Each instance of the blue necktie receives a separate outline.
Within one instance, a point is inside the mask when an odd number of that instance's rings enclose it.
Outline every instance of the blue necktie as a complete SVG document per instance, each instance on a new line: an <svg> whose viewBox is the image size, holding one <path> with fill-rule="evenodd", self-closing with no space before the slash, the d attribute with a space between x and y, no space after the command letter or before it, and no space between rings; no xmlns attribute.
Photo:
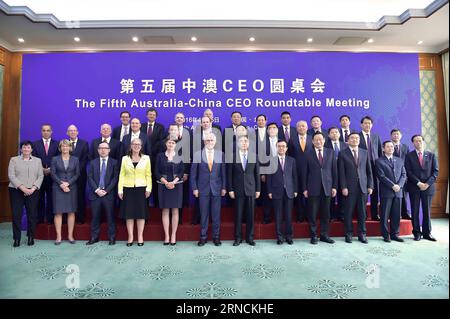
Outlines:
<svg viewBox="0 0 450 319"><path fill-rule="evenodd" d="M105 184L106 166L106 159L102 159L102 162L100 176L99 188L103 189L105 188Z"/></svg>
<svg viewBox="0 0 450 319"><path fill-rule="evenodd" d="M247 157L245 153L243 156L243 168L245 171L247 163Z"/></svg>
<svg viewBox="0 0 450 319"><path fill-rule="evenodd" d="M334 150L336 159L338 158L339 152L340 151L339 148L338 144L336 141L334 144Z"/></svg>

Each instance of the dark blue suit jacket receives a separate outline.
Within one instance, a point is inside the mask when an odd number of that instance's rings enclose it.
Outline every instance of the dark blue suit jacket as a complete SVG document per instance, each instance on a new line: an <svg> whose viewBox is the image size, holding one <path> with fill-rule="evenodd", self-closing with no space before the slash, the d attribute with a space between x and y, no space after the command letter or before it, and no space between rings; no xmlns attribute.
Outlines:
<svg viewBox="0 0 450 319"><path fill-rule="evenodd" d="M259 171L259 164L256 158L256 154L251 154L251 152L248 152L248 163L244 172L240 158L239 151L234 156L234 162L227 164L227 188L228 192L235 191L235 196L239 197L239 196L243 197L244 196L255 197L255 192L261 192L261 183Z"/></svg>
<svg viewBox="0 0 450 319"><path fill-rule="evenodd" d="M332 188L337 189L338 183L337 162L333 150L327 148L323 148L323 165L321 166L314 147L306 153L304 167L303 165L302 184L302 191L308 190L308 196L320 196L321 190L323 189L325 196L331 196L331 192Z"/></svg>
<svg viewBox="0 0 450 319"><path fill-rule="evenodd" d="M148 154L152 157L156 156L158 153L162 151L161 149L163 141L164 140L166 135L164 126L162 124L155 122L153 126L153 130L152 134L149 138L149 141L152 146L151 150L152 154ZM141 128L141 132L142 132L146 135L147 135L148 125L148 121L144 122L142 122Z"/></svg>
<svg viewBox="0 0 450 319"><path fill-rule="evenodd" d="M286 140L284 129L282 125L278 127L278 136L279 140ZM296 127L290 126L289 134L290 138L289 141L293 138L295 138L294 135L297 135Z"/></svg>
<svg viewBox="0 0 450 319"><path fill-rule="evenodd" d="M405 162L406 156L409 152L409 147L405 144L400 143L399 152L395 152L394 150L394 156L399 157Z"/></svg>
<svg viewBox="0 0 450 319"><path fill-rule="evenodd" d="M431 196L435 193L435 182L437 178L439 169L438 168L438 162L435 155L431 152L425 151L423 155L423 168L420 164L416 150L409 152L406 156L405 163L405 167L407 175L407 188L409 192L421 193L421 192L417 184L419 182L426 183L430 185L428 189L424 193Z"/></svg>
<svg viewBox="0 0 450 319"><path fill-rule="evenodd" d="M142 132L140 132L139 137L142 141L142 145L141 152L146 155L151 155L151 147L149 142L148 144L148 136ZM121 154L123 156L127 155L128 152L131 144L131 133L126 135L125 135L122 140Z"/></svg>
<svg viewBox="0 0 450 319"><path fill-rule="evenodd" d="M109 157L114 158L112 159L120 160L122 156L121 155L121 145L120 141L113 138L111 138L109 144L110 150ZM91 144L90 150L89 159L92 160L99 157L98 150L98 145L102 142L103 138L99 137L101 138L94 139Z"/></svg>
<svg viewBox="0 0 450 319"><path fill-rule="evenodd" d="M111 157L109 157L106 166L106 170L104 182L105 182L105 186L104 190L108 193L103 197L113 201L115 197L115 193L114 191L117 185L118 181L119 172L118 161ZM89 200L94 200L100 197L94 191L99 188L100 178L100 173L101 163L99 157L89 162L90 164L88 170L88 184L90 188L89 195Z"/></svg>
<svg viewBox="0 0 450 319"><path fill-rule="evenodd" d="M284 172L282 168L278 158L278 167L277 171L273 174L267 174L267 194L272 193L272 199L283 199L284 192L286 192L287 197L291 199L295 198L294 193L298 193L298 183L297 170L296 166L295 159L289 156L285 156Z"/></svg>
<svg viewBox="0 0 450 319"><path fill-rule="evenodd" d="M372 148L372 165L375 165L376 158L377 159L383 155L382 150L382 146L380 138L376 133L371 132L370 135L371 144ZM368 148L366 142L365 135L364 131L359 133L360 137L360 141L359 148L363 149L368 150Z"/></svg>
<svg viewBox="0 0 450 319"><path fill-rule="evenodd" d="M226 164L225 164L223 152L214 149L214 159L211 173L209 169L207 157L205 149L203 151L194 153L193 163L191 164L190 179L192 190L199 190L199 196L206 196L211 194L214 196L221 196L221 190L226 188Z"/></svg>
<svg viewBox="0 0 450 319"><path fill-rule="evenodd" d="M45 150L44 143L42 139L38 140L33 143L33 150L32 155L41 159L42 165L44 168L48 168L51 166L52 158L55 156L59 155L58 146L59 142L53 139L50 140L48 153L46 156Z"/></svg>
<svg viewBox="0 0 450 319"><path fill-rule="evenodd" d="M334 142L332 142L329 138L323 147L329 148L334 152ZM347 148L348 146L348 144L340 140L339 141L339 152ZM337 156L336 159L338 158Z"/></svg>
<svg viewBox="0 0 450 319"><path fill-rule="evenodd" d="M86 170L89 154L89 147L88 142L80 139L78 139L76 144L76 148L72 150L71 155L72 155L78 158L80 167L80 174L85 176L86 174Z"/></svg>
<svg viewBox="0 0 450 319"><path fill-rule="evenodd" d="M374 181L372 173L371 164L366 150L358 148L358 164L356 164L350 147L349 147L339 153L338 161L339 181L341 189L347 188L350 193L358 192L358 188L363 194L367 194L369 188L374 189Z"/></svg>
<svg viewBox="0 0 450 319"><path fill-rule="evenodd" d="M296 138L295 140L291 140L288 146L288 155L294 158L296 162L297 172L298 177L301 181L302 172L302 168L304 165L305 159L305 155L308 151L312 149L313 147L311 136L307 135L306 136L306 142L305 149L303 152L300 145L300 139L298 135L298 133L296 133Z"/></svg>
<svg viewBox="0 0 450 319"><path fill-rule="evenodd" d="M403 160L401 158L393 156L392 159L392 165L386 156L381 156L383 157L378 158L375 165L376 169L376 174L379 180L379 190L380 198L395 198L393 197L402 198L403 196L403 191L396 192L391 188L395 185L399 185L402 189L406 182L406 173Z"/></svg>
<svg viewBox="0 0 450 319"><path fill-rule="evenodd" d="M342 127L339 128L340 135L339 140L343 142L345 142L344 139L344 132L342 132ZM350 129L348 133L348 135L349 135L354 132L358 132L352 129Z"/></svg>

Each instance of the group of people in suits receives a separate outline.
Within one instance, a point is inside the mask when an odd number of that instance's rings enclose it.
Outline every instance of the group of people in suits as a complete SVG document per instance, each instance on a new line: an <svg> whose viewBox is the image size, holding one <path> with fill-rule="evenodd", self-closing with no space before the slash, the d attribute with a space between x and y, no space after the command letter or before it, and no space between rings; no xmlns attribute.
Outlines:
<svg viewBox="0 0 450 319"><path fill-rule="evenodd" d="M75 221L84 223L86 184L92 212L91 238L86 244L91 245L99 241L101 211L107 215L109 244L114 246L116 236L115 209L120 202L120 217L126 221L128 235L127 246L133 246L135 223L137 227L137 245L144 245L143 235L150 197L154 206L161 208L164 233L164 245L175 245L177 229L184 205L189 205L190 193L195 197L194 223L200 223L199 247L207 244L209 221L211 215L213 244L220 247L220 209L222 205L234 205L234 246L240 245L244 239L250 245L254 245L254 217L255 205L264 205L264 223L270 223L275 216L277 244L293 244L292 211L295 205L297 222L309 221L311 245L321 241L332 245L335 241L329 237L329 223L333 218L344 222L346 243L351 243L353 232L352 221L355 210L358 222L358 240L366 244L366 204L370 196L371 219L379 221L382 235L385 241L404 241L399 236L400 218L408 218L405 197L410 196L414 239L436 240L431 234L430 208L438 172L437 159L433 153L425 150L422 135L413 135L414 150L410 152L406 144L401 143L401 131L395 128L391 132L391 139L382 143L378 135L372 132L373 120L368 116L362 117L360 133L350 129L350 118L347 114L340 117L341 127L322 128L320 116L313 116L310 121L312 127L308 129L308 123L302 120L291 126L290 112L281 113L281 125L267 122L266 116L262 114L257 117L256 129L244 126L241 112L232 112L230 125L223 130L215 123L212 111L207 108L198 126L186 130L184 114L178 112L166 131L163 125L157 122L157 111L150 108L147 112L147 123L142 123L125 111L120 114L121 125L113 129L108 123L100 127L100 137L93 140L90 149L88 142L78 138L78 128L71 124L67 130L68 139L57 141L52 138L52 127L45 123L41 128L42 138L34 143L26 141L21 144L21 155L11 158L9 167L10 195L13 218L14 247L20 246L20 223L23 206L27 208L28 224L28 245L34 244L34 231L37 223L55 223L57 246L62 242L61 224L67 222L69 243L76 243L73 234ZM419 215L421 204L424 218L421 225ZM320 234L318 234L316 220L320 218ZM245 237L242 232L242 223L246 224Z"/></svg>

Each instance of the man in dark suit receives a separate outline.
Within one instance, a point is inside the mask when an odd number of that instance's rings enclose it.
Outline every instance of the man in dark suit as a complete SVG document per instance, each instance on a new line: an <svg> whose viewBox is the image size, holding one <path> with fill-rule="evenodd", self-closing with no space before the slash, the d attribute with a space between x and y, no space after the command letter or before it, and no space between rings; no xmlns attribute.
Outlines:
<svg viewBox="0 0 450 319"><path fill-rule="evenodd" d="M109 156L110 150L110 144L103 142L98 145L98 152L99 156L90 162L88 173L88 183L90 187L89 198L91 201L92 216L91 227L91 238L85 245L91 245L99 241L100 233L100 223L101 209L103 208L107 216L108 230L109 245L114 245L116 236L114 209L115 193L116 195L115 189L118 182L119 170L118 161Z"/></svg>
<svg viewBox="0 0 450 319"><path fill-rule="evenodd" d="M414 240L419 241L423 235L423 238L432 241L437 241L431 234L431 218L430 220L432 198L435 192L435 182L438 176L438 162L434 153L425 150L424 140L421 135L414 135L411 139L415 149L406 155L405 165L407 176L407 187L409 192L411 204L413 230ZM423 218L422 223L422 231L419 217L420 205L422 205Z"/></svg>
<svg viewBox="0 0 450 319"><path fill-rule="evenodd" d="M79 161L80 176L77 180L77 197L78 195L76 217L77 224L83 224L85 220L85 210L86 206L85 201L85 195L87 179L87 165L89 154L89 146L87 141L79 139L78 136L79 133L77 127L74 125L70 125L67 130L67 134L72 146L72 150L71 155L77 157Z"/></svg>
<svg viewBox="0 0 450 319"><path fill-rule="evenodd" d="M333 151L328 148L324 148L325 140L325 135L321 132L316 132L313 137L314 149L310 150L306 155L303 168L302 181L302 190L305 198L308 198L308 217L310 228L310 244L318 244L316 223L317 213L320 212L320 241L332 244L335 242L329 236L330 204L331 198L336 196L338 179L337 176L337 162Z"/></svg>
<svg viewBox="0 0 450 319"><path fill-rule="evenodd" d="M313 148L313 145L311 136L307 134L308 129L308 125L306 121L301 120L297 122L296 127L296 138L292 138L288 146L289 147L288 154L295 159L296 163L298 180L298 185L301 185L302 173L302 168L304 165L305 159L305 155L309 150ZM304 196L302 191L300 191L297 197L296 202L296 212L297 216L296 221L299 222L304 222L307 218L307 201Z"/></svg>
<svg viewBox="0 0 450 319"><path fill-rule="evenodd" d="M295 159L286 155L288 147L286 141L280 140L277 144L277 153L278 160L276 173L267 175L267 190L268 196L272 201L275 213L276 221L276 228L277 244L281 245L284 240L290 245L293 245L292 214L293 202L298 193L298 180ZM284 231L283 228L283 219L284 221Z"/></svg>
<svg viewBox="0 0 450 319"><path fill-rule="evenodd" d="M156 155L162 150L162 145L164 140L166 136L165 127L161 124L156 122L157 114L156 109L149 109L146 114L147 117L147 121L141 125L141 132L148 136L148 141L151 146L151 155L150 153L152 176L154 176L155 162ZM158 188L157 183L154 178L152 181L152 188L151 201L154 207L158 207Z"/></svg>
<svg viewBox="0 0 450 319"><path fill-rule="evenodd" d="M382 154L382 147L380 137L376 134L372 132L373 123L373 119L368 116L364 116L361 120L361 125L362 131L359 133L360 137L360 143L359 147L368 151L369 159L371 164L372 172L375 172L375 162ZM375 221L379 221L380 219L378 215L378 205L379 201L378 190L378 181L375 175L373 176L374 182L374 186L373 191L370 197L371 219Z"/></svg>
<svg viewBox="0 0 450 319"><path fill-rule="evenodd" d="M350 128L350 117L347 115L345 114L339 117L341 127L339 130L340 136L339 140L343 142L348 143L348 138L350 133L355 132L357 132Z"/></svg>
<svg viewBox="0 0 450 319"><path fill-rule="evenodd" d="M124 136L128 134L130 134L131 129L130 125L131 113L127 111L122 111L124 112L120 112L120 120L121 124L113 129L112 138L113 138L121 142L122 142Z"/></svg>
<svg viewBox="0 0 450 319"><path fill-rule="evenodd" d="M403 196L403 192L402 190L406 181L406 173L403 160L401 158L394 156L394 145L392 141L385 141L383 144L384 155L377 159L376 164L376 174L380 183L379 187L380 191L380 210L381 208L380 220L381 232L385 242L389 242L392 240L400 242L405 241L399 237L401 206L401 200ZM388 220L390 220L390 232L388 225Z"/></svg>
<svg viewBox="0 0 450 319"><path fill-rule="evenodd" d="M120 113L120 115L121 125L113 129L112 138L113 138L122 142L124 136L130 133L131 128L130 125L131 114L127 111L124 111Z"/></svg>
<svg viewBox="0 0 450 319"><path fill-rule="evenodd" d="M213 112L212 110L208 108L208 109L205 110L203 114L204 118L205 116L211 119L212 127L222 132L221 126L216 123ZM217 135L218 134L214 133L216 135L216 139L217 139Z"/></svg>
<svg viewBox="0 0 450 319"><path fill-rule="evenodd" d="M279 126L278 132L278 136L279 140L285 140L288 144L289 145L291 139L295 134L295 128L291 126L291 121L292 121L290 113L286 111L285 111L281 113L281 126Z"/></svg>
<svg viewBox="0 0 450 319"><path fill-rule="evenodd" d="M121 157L120 150L121 152L121 146L120 141L115 139L111 137L111 126L105 123L101 125L101 137L94 139L91 144L89 155L89 159L92 160L99 157L98 150L98 146L103 142L108 143L110 148L109 157L113 158L120 161Z"/></svg>
<svg viewBox="0 0 450 319"><path fill-rule="evenodd" d="M142 142L142 153L146 155L150 155L152 151L152 148L148 140L147 134L144 133L140 131L141 125L140 120L137 118L133 118L130 123L131 130L129 134L125 135L122 140L121 155L122 153L122 156L128 155L127 154L130 149L131 141L135 139L135 138L139 138Z"/></svg>
<svg viewBox="0 0 450 319"><path fill-rule="evenodd" d="M261 186L259 172L259 164L256 158L256 154L249 151L249 142L248 137L243 136L238 139L239 150L234 157L233 163L228 164L227 171L227 181L228 185L227 189L231 199L235 199L235 240L232 246L238 246L242 241L242 217L245 212L246 216L246 242L250 245L254 246L254 213L255 201L260 195Z"/></svg>
<svg viewBox="0 0 450 319"><path fill-rule="evenodd" d="M407 153L409 153L409 149L408 145L401 143L401 141L402 135L400 130L396 128L395 128L391 130L391 141L393 142L394 146L394 156L401 158L402 159L404 163L406 158ZM401 218L411 220L410 213L408 210L406 199L407 197L407 191L406 187L403 187L402 192L403 192L401 210L402 208L401 214Z"/></svg>
<svg viewBox="0 0 450 319"><path fill-rule="evenodd" d="M215 149L216 137L213 133L209 133L204 140L206 145L203 150L195 153L191 167L190 176L190 181L194 196L199 199L200 212L201 218L201 231L198 246L203 246L207 240L207 233L209 221L209 216L211 213L212 223L212 235L214 246L220 246L220 224L221 202L221 197L226 195L226 167L223 153Z"/></svg>
<svg viewBox="0 0 450 319"><path fill-rule="evenodd" d="M348 244L352 242L353 227L352 226L352 218L355 208L357 209L358 227L358 240L364 244L368 243L366 236L366 212L367 194L371 194L373 190L373 183L372 169L367 150L358 147L360 143L360 134L351 132L348 143L349 147L340 152L338 157L339 177L340 186L343 196L346 197L345 202L344 216L345 240Z"/></svg>
<svg viewBox="0 0 450 319"><path fill-rule="evenodd" d="M310 120L311 127L312 128L308 129L307 134L313 137L316 132L321 132L324 134L325 138L325 143L327 139L326 133L326 129L322 128L322 121L320 117L321 116L315 115L313 116L312 116Z"/></svg>
<svg viewBox="0 0 450 319"><path fill-rule="evenodd" d="M53 224L53 220L54 216L53 212L52 195L52 180L50 174L50 170L52 157L59 155L58 146L59 142L53 139L52 138L52 127L47 124L41 125L41 132L42 138L33 143L33 147L32 155L40 158L43 166L44 179L40 188L38 208L38 223L44 223L44 217L48 224Z"/></svg>
<svg viewBox="0 0 450 319"><path fill-rule="evenodd" d="M325 147L332 149L337 162L338 156L340 151L348 147L347 143L340 140L340 130L336 127L330 127L328 130L328 139L325 145ZM343 221L344 213L344 199L345 199L342 195L341 191L338 186L337 195L333 198L331 198L330 213L330 220L333 219L339 221ZM339 183L336 184L339 185Z"/></svg>

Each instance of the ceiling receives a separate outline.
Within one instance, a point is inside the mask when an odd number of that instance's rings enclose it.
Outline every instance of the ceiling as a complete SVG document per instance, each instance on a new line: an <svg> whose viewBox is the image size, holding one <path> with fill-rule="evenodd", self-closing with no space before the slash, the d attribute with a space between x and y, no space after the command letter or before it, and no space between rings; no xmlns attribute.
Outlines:
<svg viewBox="0 0 450 319"><path fill-rule="evenodd" d="M105 2L100 0L30 1L0 0L0 45L11 51L34 52L61 51L146 50L244 50L252 51L263 50L403 52L438 53L449 48L449 3L443 0L427 1L348 0L344 1L318 0L311 2L288 0L278 0L275 8L274 1L260 0L256 6L253 0L248 0L249 4L237 8L239 1L229 0L218 5L220 10L209 8L211 1L173 1L163 0L141 1L137 0L123 1L109 0L106 12L102 12ZM144 3L153 5L154 10L143 7ZM195 43L190 39L194 36L198 39ZM258 9L252 11L251 3ZM303 10L296 8L302 3ZM75 42L74 37L78 37L81 41ZM20 43L17 38L23 38L24 42ZM137 42L132 41L132 37L137 37ZM186 3L191 4L188 11ZM177 9L170 10L169 5ZM251 43L249 37L255 37ZM367 39L374 39L371 44ZM320 11L317 6L323 6ZM311 43L306 40L312 38Z"/></svg>

